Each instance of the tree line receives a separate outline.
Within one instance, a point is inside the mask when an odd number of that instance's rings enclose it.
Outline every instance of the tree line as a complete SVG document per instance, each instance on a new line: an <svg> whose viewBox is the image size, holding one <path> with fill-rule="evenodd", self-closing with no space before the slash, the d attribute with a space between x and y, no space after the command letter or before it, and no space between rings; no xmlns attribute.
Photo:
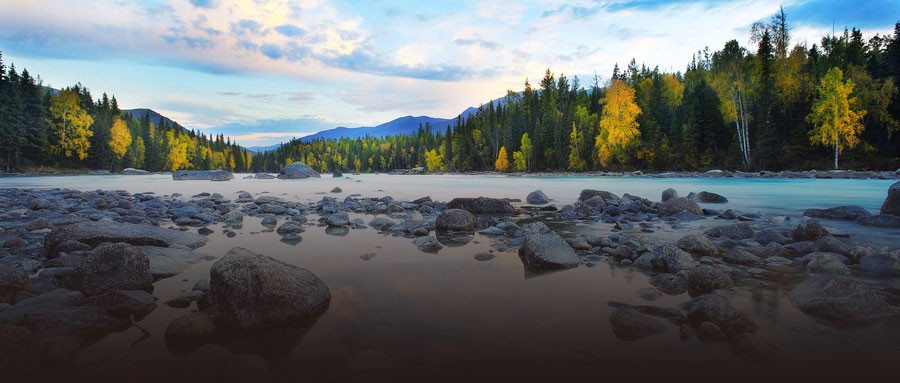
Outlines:
<svg viewBox="0 0 900 383"><path fill-rule="evenodd" d="M755 46L755 54L732 39L720 51L698 50L684 72L666 73L631 61L624 69L616 66L609 81L601 85L596 77L588 87L582 87L577 77L570 78L547 71L535 88L526 78L523 92L509 91L506 97L481 106L475 114L457 118L451 127L421 126L417 134L333 140L292 141L271 152L254 157L254 171L274 171L287 162L301 160L320 170L384 171L421 166L433 170L464 171L499 170L537 171L741 169L745 170L824 169L840 166L862 169L894 169L900 166L900 100L896 84L900 77L900 23L895 24L894 34L864 39L861 31L855 28L824 37L811 47L791 43L787 18L783 9L768 21L753 26L750 40Z"/></svg>
<svg viewBox="0 0 900 383"><path fill-rule="evenodd" d="M0 157L0 162L7 173L41 168L86 169L115 171L128 167L139 168L151 171L172 171L182 169L226 169L241 172L251 170L252 154L222 135L212 136L187 130L176 123L168 123L162 116L159 121L151 121L149 114L133 116L120 110L115 95L111 98L105 93L95 101L89 90L80 84L57 91L43 86L41 80L32 76L26 69L18 72L12 64L7 70L0 51Z"/></svg>

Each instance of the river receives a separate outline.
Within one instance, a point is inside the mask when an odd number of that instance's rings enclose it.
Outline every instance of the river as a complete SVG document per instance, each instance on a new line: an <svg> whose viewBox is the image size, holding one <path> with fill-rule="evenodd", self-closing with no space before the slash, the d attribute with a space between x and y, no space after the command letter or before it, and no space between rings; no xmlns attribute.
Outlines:
<svg viewBox="0 0 900 383"><path fill-rule="evenodd" d="M602 261L565 271L536 276L525 271L516 252L491 249L491 239L476 233L469 242L430 254L419 251L410 239L385 235L370 228L353 230L342 236L328 235L323 227L309 227L298 245L281 243L277 234L265 231L257 218L248 217L234 238L227 238L215 224L208 244L198 250L218 258L237 245L310 270L324 280L333 295L329 309L315 321L247 339L231 337L220 341L234 353L262 354L275 377L284 381L489 381L528 381L629 376L640 380L689 376L700 378L765 378L856 377L888 371L900 355L900 321L892 320L865 327L841 327L804 315L782 296L796 283L795 277L777 275L740 282L732 302L751 316L765 336L779 347L779 356L772 365L756 365L732 355L728 343L681 339L675 326L663 334L635 341L620 340L610 330L608 301L675 307L691 299L685 294L645 302L635 291L650 286L646 272ZM0 187L38 188L109 189L189 196L203 192L216 192L233 199L239 190L303 202L320 201L324 195L342 198L352 194L408 200L428 196L437 201L476 196L524 199L530 191L542 189L558 207L574 202L582 189L598 189L641 196L658 202L662 190L673 187L682 195L705 190L726 196L730 203L703 207L733 209L796 226L804 209L854 204L876 213L893 181L880 180L594 177L511 177L500 175L432 175L420 176L354 175L339 179L277 180L244 179L239 173L230 182L173 181L169 175L127 176L118 175L14 177L0 178ZM154 283L154 295L160 299L158 309L136 323L150 334L148 338L137 326L110 335L83 350L79 358L86 363L124 351L131 353L153 379L164 379L170 371L163 366L175 365L197 345L167 344L163 336L167 322L193 309L174 309L162 304L207 277L212 261L197 264L186 273ZM828 228L886 246L897 243L897 230L861 228L853 224L827 221ZM564 226L568 231L609 233L610 225L600 222ZM688 232L662 228L659 235L675 238ZM474 254L493 251L495 259L476 261ZM343 190L340 194L327 193L336 186ZM368 221L374 216L350 215ZM368 261L360 256L375 253Z"/></svg>

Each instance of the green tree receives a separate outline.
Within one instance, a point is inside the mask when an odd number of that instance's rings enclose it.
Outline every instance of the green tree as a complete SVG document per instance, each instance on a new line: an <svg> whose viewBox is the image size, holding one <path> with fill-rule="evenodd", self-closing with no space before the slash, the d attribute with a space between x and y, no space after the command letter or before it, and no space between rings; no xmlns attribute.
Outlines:
<svg viewBox="0 0 900 383"><path fill-rule="evenodd" d="M586 166L586 162L581 156L581 151L584 145L584 136L582 132L578 131L575 123L573 120L572 127L572 131L570 135L568 166L568 170L579 171L583 171Z"/></svg>
<svg viewBox="0 0 900 383"><path fill-rule="evenodd" d="M523 156L524 168L520 171L528 171L531 167L533 155L533 145L528 133L524 133L521 138L521 143L520 150Z"/></svg>
<svg viewBox="0 0 900 383"><path fill-rule="evenodd" d="M861 120L867 111L856 111L856 98L850 96L853 91L854 85L852 81L843 82L843 72L838 68L834 66L821 81L817 91L817 95L807 119L814 127L810 132L810 139L812 143L834 148L834 168L838 170L838 161L839 153L846 147L852 148L860 142L858 136L864 128Z"/></svg>
<svg viewBox="0 0 900 383"><path fill-rule="evenodd" d="M57 155L61 154L68 158L74 155L80 160L84 160L87 156L90 145L89 139L93 134L89 128L93 122L93 118L81 107L79 94L73 90L65 89L58 94L51 100L50 113L54 121L54 132L57 138L56 143L51 145L51 151Z"/></svg>
<svg viewBox="0 0 900 383"><path fill-rule="evenodd" d="M513 153L513 163L515 170L520 171L527 171L527 166L525 156L521 151L517 151Z"/></svg>

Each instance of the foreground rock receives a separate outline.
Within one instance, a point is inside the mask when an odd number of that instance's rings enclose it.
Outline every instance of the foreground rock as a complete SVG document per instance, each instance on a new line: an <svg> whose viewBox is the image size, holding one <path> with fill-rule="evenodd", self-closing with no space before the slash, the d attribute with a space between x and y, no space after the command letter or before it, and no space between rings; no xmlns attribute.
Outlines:
<svg viewBox="0 0 900 383"><path fill-rule="evenodd" d="M515 210L508 201L500 199L484 197L480 197L476 198L455 198L446 204L448 209L462 209L474 214L514 214Z"/></svg>
<svg viewBox="0 0 900 383"><path fill-rule="evenodd" d="M192 248L197 248L207 243L208 238L200 235L180 231L161 228L155 226L107 221L84 221L61 227L46 236L44 243L49 256L54 258L58 253L58 246L65 241L72 240L94 247L104 242L118 243L122 242L137 246L146 246L169 247L177 245Z"/></svg>
<svg viewBox="0 0 900 383"><path fill-rule="evenodd" d="M727 203L728 199L721 195L715 193L704 191L702 191L696 195L696 201L703 203Z"/></svg>
<svg viewBox="0 0 900 383"><path fill-rule="evenodd" d="M436 219L436 229L440 231L464 231L466 232L473 231L475 227L475 218L473 214L466 210L460 209L447 209L440 213Z"/></svg>
<svg viewBox="0 0 900 383"><path fill-rule="evenodd" d="M900 216L900 180L891 185L888 190L888 194L880 210L881 214L888 214L898 216Z"/></svg>
<svg viewBox="0 0 900 383"><path fill-rule="evenodd" d="M626 340L635 340L660 333L665 331L666 328L663 322L651 316L643 314L634 309L624 308L617 308L611 313L609 318L612 330L615 335L621 339Z"/></svg>
<svg viewBox="0 0 900 383"><path fill-rule="evenodd" d="M526 203L534 205L539 205L546 204L550 202L549 198L543 191L539 190L535 190L526 196Z"/></svg>
<svg viewBox="0 0 900 383"><path fill-rule="evenodd" d="M148 257L150 262L150 269L155 279L159 279L168 278L186 271L192 265L204 261L214 259L214 257L188 250L176 248L167 248L148 246L140 247Z"/></svg>
<svg viewBox="0 0 900 383"><path fill-rule="evenodd" d="M519 250L519 254L527 266L540 269L566 269L576 267L580 264L580 260L573 250L558 234L551 232L550 233L532 234L526 235L523 243Z"/></svg>
<svg viewBox="0 0 900 383"><path fill-rule="evenodd" d="M296 162L285 166L279 174L277 178L284 179L296 179L317 178L321 178L320 174L304 163L302 162Z"/></svg>
<svg viewBox="0 0 900 383"><path fill-rule="evenodd" d="M676 197L659 204L658 214L661 218L683 212L687 212L702 216L703 212L696 202L684 197Z"/></svg>
<svg viewBox="0 0 900 383"><path fill-rule="evenodd" d="M865 323L896 315L896 311L881 297L850 277L827 274L812 277L801 283L787 294L787 298L797 307L808 314L844 323Z"/></svg>
<svg viewBox="0 0 900 383"><path fill-rule="evenodd" d="M0 264L0 303L12 303L17 291L27 291L30 286L30 280L27 272L20 268L16 268L10 267Z"/></svg>
<svg viewBox="0 0 900 383"><path fill-rule="evenodd" d="M105 243L92 250L74 269L72 273L64 280L64 284L71 289L81 291L90 296L113 290L133 290L149 288L153 281L148 257L140 248L124 243Z"/></svg>
<svg viewBox="0 0 900 383"><path fill-rule="evenodd" d="M691 296L697 296L709 293L717 289L726 289L734 286L734 282L728 275L717 268L706 265L702 265L690 271L687 283L687 290Z"/></svg>
<svg viewBox="0 0 900 383"><path fill-rule="evenodd" d="M853 205L848 205L846 206L839 206L826 209L808 209L803 212L804 216L815 218L835 219L846 220L854 220L867 218L871 216L872 214L862 207Z"/></svg>
<svg viewBox="0 0 900 383"><path fill-rule="evenodd" d="M255 253L243 248L234 248L210 268L210 297L215 306L215 317L218 322L228 326L243 329L259 328L286 323L310 317L322 312L328 307L331 297L329 290L325 283L310 271Z"/></svg>
<svg viewBox="0 0 900 383"><path fill-rule="evenodd" d="M173 180L179 181L188 180L199 180L222 181L227 181L234 178L232 174L226 170L177 170L172 175Z"/></svg>
<svg viewBox="0 0 900 383"><path fill-rule="evenodd" d="M875 254L863 257L859 262L860 271L867 273L884 276L896 276L900 275L900 250L896 250L890 253L883 253Z"/></svg>
<svg viewBox="0 0 900 383"><path fill-rule="evenodd" d="M698 328L705 322L710 322L719 327L726 336L732 337L742 333L751 333L756 331L757 327L747 314L738 310L725 298L721 296L713 294L708 294L695 298L687 304L688 308L688 317L694 327Z"/></svg>

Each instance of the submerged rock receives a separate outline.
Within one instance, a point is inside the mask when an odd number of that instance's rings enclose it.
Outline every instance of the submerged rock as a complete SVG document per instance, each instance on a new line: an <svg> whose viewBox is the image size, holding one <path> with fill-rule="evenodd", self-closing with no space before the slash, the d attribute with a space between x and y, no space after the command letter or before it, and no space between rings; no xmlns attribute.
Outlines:
<svg viewBox="0 0 900 383"><path fill-rule="evenodd" d="M59 251L58 246L68 240L74 240L94 247L104 242L118 243L122 242L137 246L154 246L161 247L184 246L190 248L197 248L207 243L208 238L200 235L176 230L165 229L155 226L108 221L84 221L57 228L45 237L44 243L49 257L55 257Z"/></svg>
<svg viewBox="0 0 900 383"><path fill-rule="evenodd" d="M699 327L704 322L710 322L716 325L723 331L725 335L731 337L743 333L751 333L757 331L757 326L746 313L738 310L725 298L719 295L711 294L707 294L695 298L688 303L688 318L695 327Z"/></svg>
<svg viewBox="0 0 900 383"><path fill-rule="evenodd" d="M319 314L328 307L331 297L329 290L325 283L310 271L291 265L263 255L256 254L244 248L233 248L210 268L210 297L215 306L215 316L217 321L228 326L244 329L264 327L291 322Z"/></svg>
<svg viewBox="0 0 900 383"><path fill-rule="evenodd" d="M689 272L687 284L687 290L691 296L697 296L709 293L717 289L726 289L734 286L733 280L725 273L715 267L706 265L702 265Z"/></svg>
<svg viewBox="0 0 900 383"><path fill-rule="evenodd" d="M625 340L635 340L664 332L667 326L660 320L654 317L641 313L636 310L628 308L616 308L610 315L609 319L613 333L619 338Z"/></svg>
<svg viewBox="0 0 900 383"><path fill-rule="evenodd" d="M425 236L419 237L414 240L414 244L422 251L428 253L437 253L443 246L434 236Z"/></svg>
<svg viewBox="0 0 900 383"><path fill-rule="evenodd" d="M571 247L556 233L551 232L542 234L529 234L525 236L523 244L519 249L519 254L522 258L526 266L543 269L564 269L576 267L580 264L580 260Z"/></svg>
<svg viewBox="0 0 900 383"><path fill-rule="evenodd" d="M866 323L898 314L895 310L885 302L884 298L870 290L850 277L828 274L823 274L809 278L801 283L786 295L793 304L802 311L808 314L845 323Z"/></svg>
<svg viewBox="0 0 900 383"><path fill-rule="evenodd" d="M705 235L690 235L683 237L677 241L676 245L683 250L699 256L714 256L719 252L714 244Z"/></svg>
<svg viewBox="0 0 900 383"><path fill-rule="evenodd" d="M479 197L475 198L455 198L446 204L448 209L462 209L474 214L514 214L515 210L508 201L500 199L484 197Z"/></svg>

